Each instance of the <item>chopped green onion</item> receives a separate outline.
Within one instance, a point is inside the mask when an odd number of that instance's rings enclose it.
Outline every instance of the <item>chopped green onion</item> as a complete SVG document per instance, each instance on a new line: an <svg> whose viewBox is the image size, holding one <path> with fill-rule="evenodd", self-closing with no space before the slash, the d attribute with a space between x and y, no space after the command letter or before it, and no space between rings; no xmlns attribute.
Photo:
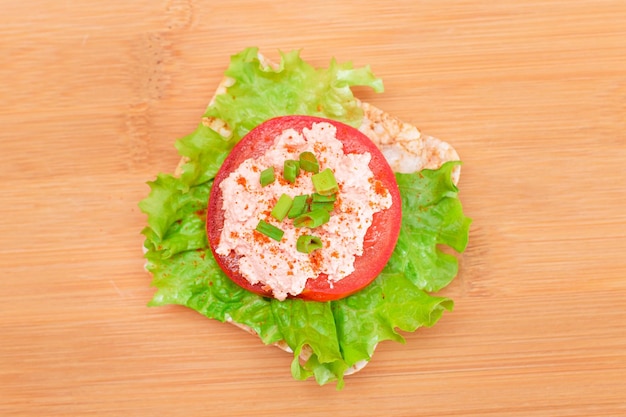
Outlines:
<svg viewBox="0 0 626 417"><path fill-rule="evenodd" d="M271 216L280 221L282 221L288 213L292 205L292 198L286 194L282 194L275 205L270 214Z"/></svg>
<svg viewBox="0 0 626 417"><path fill-rule="evenodd" d="M261 172L260 175L260 183L262 187L264 187L274 182L275 180L275 174L274 167L269 167Z"/></svg>
<svg viewBox="0 0 626 417"><path fill-rule="evenodd" d="M293 202L291 207L288 213L288 218L292 219L299 216L304 213L307 209L307 204L309 197L308 195L298 195L293 198Z"/></svg>
<svg viewBox="0 0 626 417"><path fill-rule="evenodd" d="M334 194L338 192L338 185L332 170L329 168L327 168L317 174L314 174L311 178L316 191L318 193L325 196Z"/></svg>
<svg viewBox="0 0 626 417"><path fill-rule="evenodd" d="M322 195L318 193L313 193L312 196L312 202L335 202L336 200L336 194L326 195Z"/></svg>
<svg viewBox="0 0 626 417"><path fill-rule="evenodd" d="M299 161L301 169L308 172L317 173L319 172L319 164L317 159L312 152L307 151L301 153L299 157Z"/></svg>
<svg viewBox="0 0 626 417"><path fill-rule="evenodd" d="M303 214L293 219L293 223L295 227L301 227L314 228L322 225L329 221L330 217L330 213L326 210L322 208L320 208Z"/></svg>
<svg viewBox="0 0 626 417"><path fill-rule="evenodd" d="M262 220L260 220L255 230L274 240L279 241L282 239L284 232L279 228L273 225Z"/></svg>
<svg viewBox="0 0 626 417"><path fill-rule="evenodd" d="M294 184L296 179L300 173L300 166L298 161L294 160L285 160L283 172L283 176L287 181Z"/></svg>
<svg viewBox="0 0 626 417"><path fill-rule="evenodd" d="M331 201L327 202L317 202L313 201L312 203L311 201L310 207L311 211L313 211L317 209L323 209L331 213L334 208L334 202Z"/></svg>
<svg viewBox="0 0 626 417"><path fill-rule="evenodd" d="M297 240L296 244L296 248L299 252L308 254L318 249L322 248L323 244L320 238L316 236L306 235L301 235Z"/></svg>
<svg viewBox="0 0 626 417"><path fill-rule="evenodd" d="M334 205L337 197L336 194L324 195L317 193L313 193L311 199L310 209L312 211L319 208L322 208L330 212L334 209Z"/></svg>

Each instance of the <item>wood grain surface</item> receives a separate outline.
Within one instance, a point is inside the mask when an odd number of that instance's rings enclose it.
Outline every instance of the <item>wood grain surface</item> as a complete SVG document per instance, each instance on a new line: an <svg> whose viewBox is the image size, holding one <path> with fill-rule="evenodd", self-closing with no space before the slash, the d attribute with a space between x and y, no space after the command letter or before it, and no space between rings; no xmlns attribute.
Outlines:
<svg viewBox="0 0 626 417"><path fill-rule="evenodd" d="M0 5L0 416L471 416L626 416L626 3L618 0L436 1L396 0L290 2L276 1L4 1ZM209 320L181 307L147 308L154 290L143 267L141 231L146 219L137 206L157 172L171 172L179 159L173 143L195 127L232 54L253 44L274 59L280 50L302 49L302 56L314 65L326 66L332 57L370 67L386 82L384 95L358 89L358 95L456 146L464 162L460 186L465 211L474 221L458 279L445 291L457 304L436 326L406 336L406 344L382 343L368 368L348 378L345 389L293 381L289 371L290 357L233 327Z"/></svg>

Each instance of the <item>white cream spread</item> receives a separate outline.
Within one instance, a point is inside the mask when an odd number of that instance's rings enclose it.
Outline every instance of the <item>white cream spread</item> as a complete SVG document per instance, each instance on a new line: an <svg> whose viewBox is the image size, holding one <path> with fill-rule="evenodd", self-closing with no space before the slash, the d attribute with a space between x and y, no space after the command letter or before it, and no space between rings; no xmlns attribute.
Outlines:
<svg viewBox="0 0 626 417"><path fill-rule="evenodd" d="M297 295L302 292L308 279L316 278L320 273L326 273L331 284L353 273L355 258L363 253L364 237L375 213L390 207L392 203L391 195L374 176L369 166L371 154L344 153L342 144L336 137L336 129L331 123L314 123L311 129L304 129L301 133L289 128L275 138L273 146L262 156L254 159L247 159L220 184L223 197L224 225L216 252L227 257L232 250L240 257L239 266L241 274L252 284L261 283L273 292L274 297L281 300L290 295ZM310 173L302 171L293 185L282 179L283 162L288 159L298 159L300 154L305 151L313 152L319 161L320 169L331 168L339 187L336 204L328 223L313 229L293 227L292 220L286 218L280 222L269 215L277 199L284 193L292 197L314 192ZM320 236L324 247L309 254L296 251L296 240L303 234ZM254 231L260 219L280 228L285 233L279 243ZM275 167L276 181L264 187L260 183L260 172L271 166Z"/></svg>

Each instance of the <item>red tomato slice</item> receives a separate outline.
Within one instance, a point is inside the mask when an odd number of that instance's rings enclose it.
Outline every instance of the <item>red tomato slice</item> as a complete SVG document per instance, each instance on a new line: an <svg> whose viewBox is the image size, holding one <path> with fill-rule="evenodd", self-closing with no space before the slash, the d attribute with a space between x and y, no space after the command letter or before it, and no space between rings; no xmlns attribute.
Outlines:
<svg viewBox="0 0 626 417"><path fill-rule="evenodd" d="M238 258L232 251L228 257L215 253L224 224L223 199L219 184L246 159L258 157L266 152L272 145L275 137L287 129L294 129L299 132L318 122L328 122L337 128L336 138L343 143L345 153L371 153L371 160L369 166L375 176L390 192L392 199L392 206L388 209L375 213L373 217L373 221L364 238L364 253L356 258L354 272L331 285L325 274L321 274L315 279L309 279L303 292L297 298L319 301L328 301L342 298L354 293L365 287L376 278L385 266L393 251L400 231L401 215L401 200L394 174L383 155L369 138L355 128L333 120L307 116L285 116L268 120L249 132L234 148L225 160L215 178L209 198L207 214L207 234L209 243L218 264L236 284L259 295L271 297L273 293L262 288L263 284L252 285L239 273Z"/></svg>

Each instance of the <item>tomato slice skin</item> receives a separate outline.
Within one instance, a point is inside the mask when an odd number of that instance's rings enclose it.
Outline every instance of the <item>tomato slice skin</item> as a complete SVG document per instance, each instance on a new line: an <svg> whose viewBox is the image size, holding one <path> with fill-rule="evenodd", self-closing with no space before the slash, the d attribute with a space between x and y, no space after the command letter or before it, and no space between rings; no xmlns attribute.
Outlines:
<svg viewBox="0 0 626 417"><path fill-rule="evenodd" d="M369 166L375 176L387 189L391 195L392 207L374 214L372 224L367 231L364 238L364 253L355 259L355 269L353 273L336 282L330 283L324 273L314 279L309 279L303 292L293 298L324 302L342 298L361 290L374 280L382 270L391 256L399 235L402 213L400 195L394 174L383 155L370 139L355 128L333 120L309 116L282 116L266 121L249 132L233 149L222 165L215 178L209 198L207 214L207 238L216 261L229 278L240 286L261 296L272 297L272 292L259 283L253 285L239 272L238 257L232 252L227 256L217 254L215 250L219 244L220 236L224 225L223 198L219 184L247 159L262 156L273 144L274 138L286 129L293 129L300 132L305 128L310 128L315 123L324 122L332 124L336 129L336 136L343 144L345 154L370 152L371 156Z"/></svg>

